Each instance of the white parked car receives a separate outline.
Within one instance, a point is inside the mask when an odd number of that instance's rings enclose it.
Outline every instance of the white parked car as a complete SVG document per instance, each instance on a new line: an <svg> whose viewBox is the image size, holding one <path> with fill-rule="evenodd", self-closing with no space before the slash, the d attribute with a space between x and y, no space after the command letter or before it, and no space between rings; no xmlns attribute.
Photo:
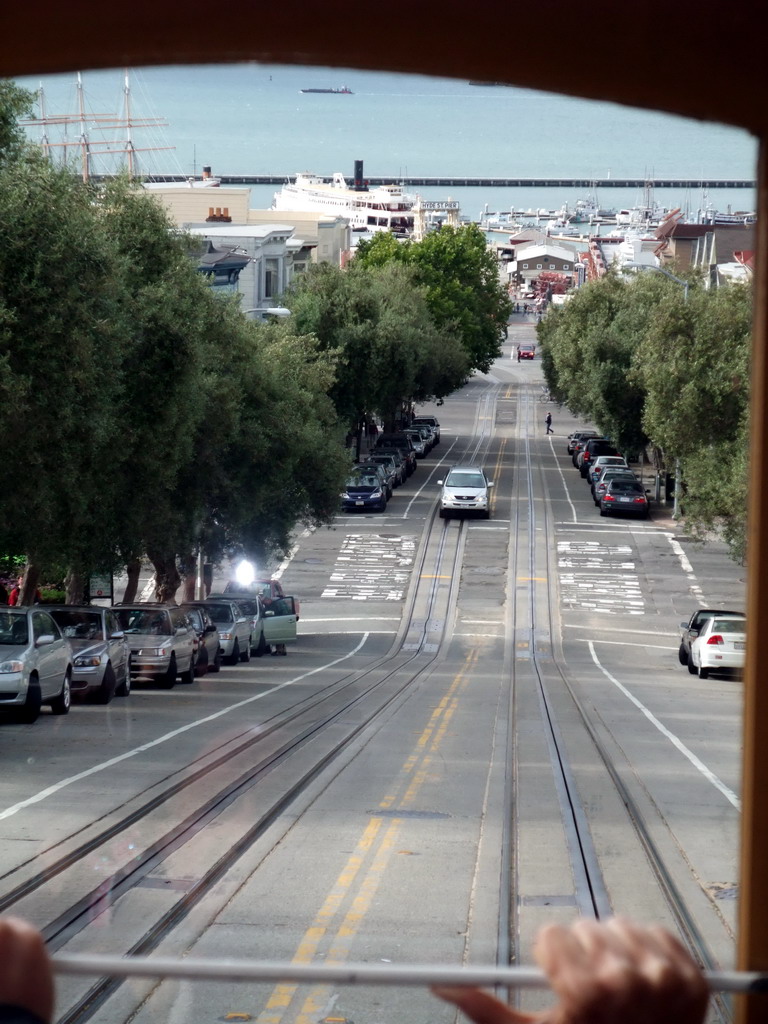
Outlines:
<svg viewBox="0 0 768 1024"><path fill-rule="evenodd" d="M17 722L32 723L37 719L43 704L50 705L53 714L62 715L69 713L71 699L72 653L69 644L48 612L37 606L29 607L9 607L0 609L0 713L9 713Z"/></svg>
<svg viewBox="0 0 768 1024"><path fill-rule="evenodd" d="M698 635L691 643L687 670L703 679L707 678L712 671L740 669L744 667L746 646L746 618L742 614L716 614L703 624Z"/></svg>

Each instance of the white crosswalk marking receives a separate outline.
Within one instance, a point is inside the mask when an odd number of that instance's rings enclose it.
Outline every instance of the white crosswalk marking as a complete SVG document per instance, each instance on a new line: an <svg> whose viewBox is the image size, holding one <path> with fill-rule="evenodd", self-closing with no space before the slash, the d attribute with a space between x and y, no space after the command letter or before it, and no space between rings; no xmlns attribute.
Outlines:
<svg viewBox="0 0 768 1024"><path fill-rule="evenodd" d="M403 599L413 566L416 544L415 535L400 535L350 534L345 537L330 578L329 585L323 592L322 598L344 598L356 600L385 600L394 601Z"/></svg>
<svg viewBox="0 0 768 1024"><path fill-rule="evenodd" d="M558 564L560 571L560 583L563 605L567 608L584 608L616 614L643 615L645 606L634 562L627 557L632 554L629 545L602 544L598 541L573 541L563 540L558 542Z"/></svg>

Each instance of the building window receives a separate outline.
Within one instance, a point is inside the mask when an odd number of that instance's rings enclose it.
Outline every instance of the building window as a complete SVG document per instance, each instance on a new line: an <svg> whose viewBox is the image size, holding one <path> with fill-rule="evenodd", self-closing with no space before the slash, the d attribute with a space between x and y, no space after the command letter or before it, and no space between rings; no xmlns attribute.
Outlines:
<svg viewBox="0 0 768 1024"><path fill-rule="evenodd" d="M528 269L528 263L523 263L522 266L523 269Z"/></svg>
<svg viewBox="0 0 768 1024"><path fill-rule="evenodd" d="M272 297L274 289L273 278L273 272L270 270L265 270L265 280L264 287L265 297L268 298Z"/></svg>
<svg viewBox="0 0 768 1024"><path fill-rule="evenodd" d="M569 264L565 263L564 262L562 269L565 271L570 269Z"/></svg>
<svg viewBox="0 0 768 1024"><path fill-rule="evenodd" d="M542 264L537 264L536 267L536 269L542 269Z"/></svg>
<svg viewBox="0 0 768 1024"><path fill-rule="evenodd" d="M556 270L556 266L553 262L549 265L549 269L552 271Z"/></svg>

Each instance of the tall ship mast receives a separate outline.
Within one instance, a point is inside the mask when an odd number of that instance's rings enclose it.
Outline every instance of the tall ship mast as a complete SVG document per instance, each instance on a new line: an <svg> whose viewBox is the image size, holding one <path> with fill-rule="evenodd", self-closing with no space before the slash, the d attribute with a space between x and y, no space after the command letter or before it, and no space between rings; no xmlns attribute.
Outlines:
<svg viewBox="0 0 768 1024"><path fill-rule="evenodd" d="M133 135L135 129L162 128L167 126L167 122L158 118L136 118L132 111L130 78L127 68L124 72L121 114L93 113L87 109L85 93L81 72L76 73L76 110L70 113L52 114L48 111L42 84L37 93L38 116L20 121L25 128L40 130L39 142L46 156L69 165L74 154L79 157L80 171L83 181L88 181L92 176L105 173L104 162L114 157L123 158L122 165L132 178L140 174L137 153L174 149L173 145L136 147ZM52 140L51 128L59 128L59 137ZM102 137L100 133L109 133L112 137Z"/></svg>

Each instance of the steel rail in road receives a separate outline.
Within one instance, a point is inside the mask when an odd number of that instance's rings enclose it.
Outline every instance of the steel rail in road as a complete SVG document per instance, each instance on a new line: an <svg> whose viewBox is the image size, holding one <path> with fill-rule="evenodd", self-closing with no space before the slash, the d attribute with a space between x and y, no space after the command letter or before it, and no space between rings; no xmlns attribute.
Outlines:
<svg viewBox="0 0 768 1024"><path fill-rule="evenodd" d="M451 545L448 531L440 529L437 550L432 552L427 541L437 530L437 507L434 503L426 523L400 628L391 649L363 669L350 672L324 687L323 691L278 714L270 729L260 732L258 740L247 740L224 752L210 766L206 765L116 822L51 867L36 886L32 878L5 897L7 908L62 872L177 794L236 757L270 734L278 734L310 712L356 687L349 699L280 744L279 748L260 760L145 849L127 867L107 878L42 929L51 950L57 952L107 905L136 886L170 856L199 834L206 826L275 767L305 747L310 740L380 689L385 694L380 705L356 723L335 745L303 771L287 791L264 807L259 817L145 933L125 954L132 959L148 956L230 870L239 858L266 832L322 772L329 770L364 732L385 719L386 713L444 653L439 643L436 652L429 653L422 644L410 654L402 644L413 620L419 579L449 574L454 581L449 600L455 604L458 569L465 533L463 523ZM59 1024L85 1024L118 989L125 977L114 975L101 977L59 1017ZM477 400L475 427L469 446L475 456L493 436L486 426L498 385L485 386ZM438 599L437 587L428 586L426 617L430 617ZM423 571L429 554L433 560L428 574ZM392 692L386 693L383 687L393 683ZM451 628L444 625L443 637Z"/></svg>

